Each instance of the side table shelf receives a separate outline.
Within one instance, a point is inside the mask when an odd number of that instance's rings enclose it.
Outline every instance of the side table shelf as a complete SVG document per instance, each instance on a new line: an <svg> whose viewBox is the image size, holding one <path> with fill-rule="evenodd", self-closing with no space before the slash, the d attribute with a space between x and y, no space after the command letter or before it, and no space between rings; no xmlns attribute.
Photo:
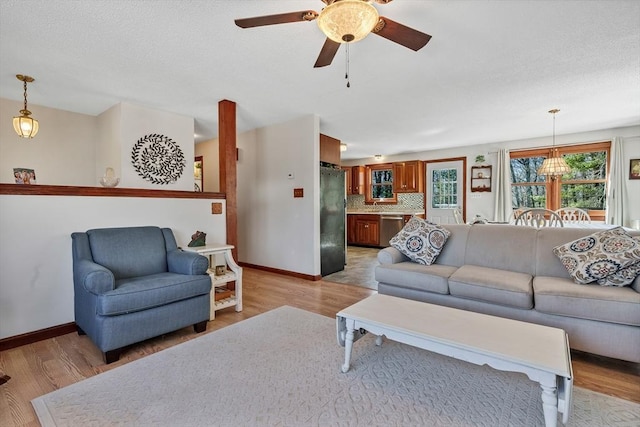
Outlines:
<svg viewBox="0 0 640 427"><path fill-rule="evenodd" d="M215 311L234 306L237 313L242 311L242 268L234 261L231 251L234 247L232 245L220 244L209 244L209 245L197 247L184 247L183 249L201 254L209 259L209 268L207 271L211 279L212 285L210 296L210 320L215 320ZM235 280L235 288L231 296L217 300L215 299L216 289L220 288ZM216 254L224 254L225 262L228 269L224 275L215 275L215 268L216 267L215 258Z"/></svg>

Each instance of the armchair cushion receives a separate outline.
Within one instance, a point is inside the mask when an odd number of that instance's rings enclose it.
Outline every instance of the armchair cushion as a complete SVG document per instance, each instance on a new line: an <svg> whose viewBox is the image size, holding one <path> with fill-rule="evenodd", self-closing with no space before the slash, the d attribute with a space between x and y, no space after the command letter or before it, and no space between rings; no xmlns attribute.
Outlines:
<svg viewBox="0 0 640 427"><path fill-rule="evenodd" d="M194 257L194 253L180 250L174 250L167 252L168 272L190 275L202 275L207 273L208 265L208 261L206 257L202 256Z"/></svg>
<svg viewBox="0 0 640 427"><path fill-rule="evenodd" d="M156 227L129 227L125 228L113 228L95 229L87 231L93 261L109 269L117 280L125 278L144 276L168 271L167 262L167 252L165 246L165 239L160 228Z"/></svg>
<svg viewBox="0 0 640 427"><path fill-rule="evenodd" d="M207 295L211 288L211 278L207 275L190 276L174 273L161 273L153 275L122 279L116 282L116 288L97 297L97 315L110 316L145 310L202 295Z"/></svg>

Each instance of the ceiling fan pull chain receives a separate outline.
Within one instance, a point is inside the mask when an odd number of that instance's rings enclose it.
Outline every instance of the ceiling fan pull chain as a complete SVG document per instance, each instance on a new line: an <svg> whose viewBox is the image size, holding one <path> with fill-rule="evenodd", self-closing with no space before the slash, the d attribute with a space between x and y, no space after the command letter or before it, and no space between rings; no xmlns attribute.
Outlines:
<svg viewBox="0 0 640 427"><path fill-rule="evenodd" d="M346 47L346 69L345 78L347 81L346 87L349 88L350 88L349 74L349 43L345 43Z"/></svg>

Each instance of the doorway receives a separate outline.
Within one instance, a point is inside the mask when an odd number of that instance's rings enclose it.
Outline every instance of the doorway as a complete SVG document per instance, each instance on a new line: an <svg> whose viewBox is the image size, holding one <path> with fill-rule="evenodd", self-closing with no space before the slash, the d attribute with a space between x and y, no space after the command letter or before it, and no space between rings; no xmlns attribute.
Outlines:
<svg viewBox="0 0 640 427"><path fill-rule="evenodd" d="M427 161L426 174L425 211L426 217L430 222L438 224L454 224L458 222L455 216L455 210L458 209L462 214L462 222L465 222L466 182L466 158L450 159Z"/></svg>

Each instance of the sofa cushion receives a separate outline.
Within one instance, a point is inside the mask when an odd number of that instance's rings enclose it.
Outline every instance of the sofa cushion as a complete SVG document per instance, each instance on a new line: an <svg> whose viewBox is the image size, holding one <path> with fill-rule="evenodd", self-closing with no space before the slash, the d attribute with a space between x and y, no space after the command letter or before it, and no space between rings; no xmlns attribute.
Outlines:
<svg viewBox="0 0 640 427"><path fill-rule="evenodd" d="M153 275L124 279L116 281L116 289L97 296L97 315L109 316L144 310L183 300L208 293L211 289L211 278L207 275L187 275L172 273L162 273Z"/></svg>
<svg viewBox="0 0 640 427"><path fill-rule="evenodd" d="M505 270L534 275L536 240L538 230L536 228L511 225L475 224L470 227L465 256L464 264L482 266L501 270Z"/></svg>
<svg viewBox="0 0 640 427"><path fill-rule="evenodd" d="M406 256L417 263L425 265L431 265L435 260L442 250L450 234L448 230L436 224L433 224L418 217L414 216L405 224L402 230L391 239L389 243L393 247L397 249Z"/></svg>
<svg viewBox="0 0 640 427"><path fill-rule="evenodd" d="M533 305L533 299L532 276L528 274L473 265L464 265L455 271L449 278L449 291L451 295L466 298L478 300L497 304L525 309L531 309Z"/></svg>
<svg viewBox="0 0 640 427"><path fill-rule="evenodd" d="M417 290L441 294L449 294L447 278L456 271L456 267L435 264L427 266L408 261L400 263L380 265L375 268L375 279L379 282Z"/></svg>
<svg viewBox="0 0 640 427"><path fill-rule="evenodd" d="M585 285L577 284L570 279L545 276L536 276L533 281L535 304L536 311L543 313L600 321L617 323L636 326L640 326L640 294L629 287L605 287L594 284Z"/></svg>
<svg viewBox="0 0 640 427"><path fill-rule="evenodd" d="M604 278L640 261L640 243L626 233L622 227L600 231L553 248L553 252L560 260L576 283L587 284Z"/></svg>

